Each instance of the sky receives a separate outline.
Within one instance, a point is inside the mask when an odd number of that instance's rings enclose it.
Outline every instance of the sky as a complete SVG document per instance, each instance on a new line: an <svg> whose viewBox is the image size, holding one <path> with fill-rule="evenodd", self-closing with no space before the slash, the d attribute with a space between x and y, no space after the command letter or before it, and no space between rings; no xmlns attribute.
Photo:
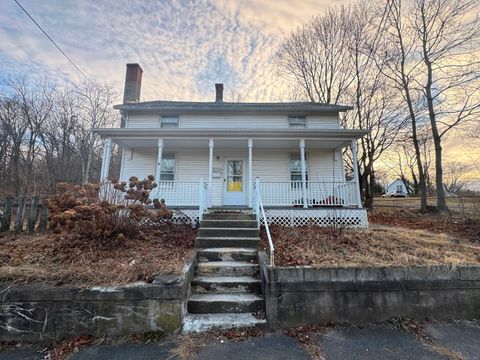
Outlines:
<svg viewBox="0 0 480 360"><path fill-rule="evenodd" d="M214 1L198 0L190 1L114 0L110 1L74 0L18 0L47 32L88 76L111 82L120 94L123 89L125 63L138 62L143 68L142 100L162 99L169 100L211 100L214 96L214 82L225 83L225 97L251 101L280 100L286 96L282 82L271 65L272 57L282 40L296 27L307 21L312 16L323 11L330 5L347 1L309 0L302 1L280 0L218 0ZM54 47L22 11L13 0L0 0L2 7L0 14L0 62L2 66L1 78L16 73L28 73L55 77L60 81L82 81L82 76Z"/></svg>
<svg viewBox="0 0 480 360"><path fill-rule="evenodd" d="M144 69L141 100L183 100L214 101L214 82L225 83L225 101L275 101L288 100L289 90L272 65L272 57L290 32L330 6L346 4L348 0L214 0L177 0L18 0L25 8L88 76L111 83L119 95L123 93L125 63L137 62ZM0 0L0 82L12 75L23 74L50 78L61 84L81 82L82 76L58 51L12 0ZM479 151L464 146L461 136L451 136L446 142L445 151L450 158L467 159L480 159ZM471 176L480 178L479 173Z"/></svg>

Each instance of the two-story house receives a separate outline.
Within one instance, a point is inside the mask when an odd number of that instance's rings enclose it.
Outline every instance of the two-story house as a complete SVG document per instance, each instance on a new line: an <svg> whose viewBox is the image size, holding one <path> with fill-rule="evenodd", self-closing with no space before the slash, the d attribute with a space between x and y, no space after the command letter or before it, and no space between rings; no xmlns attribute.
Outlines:
<svg viewBox="0 0 480 360"><path fill-rule="evenodd" d="M268 222L289 226L300 226L308 224L329 225L335 222L353 227L367 227L367 213L362 207L358 182L358 170L355 166L353 180L347 180L342 151L349 147L352 151L353 163L356 164L356 141L369 131L345 129L340 126L339 114L352 109L347 106L324 104L309 102L263 103L223 102L223 84L215 84L216 96L213 102L164 101L140 102L142 70L138 64L127 64L127 69L123 104L114 106L122 115L122 127L94 129L105 141L101 180L107 181L112 143L118 144L122 150L120 180L127 180L132 176L143 178L151 174L155 176L158 186L152 194L156 198L163 198L169 207L179 209L193 220L199 218L212 207L254 208L258 198L262 200Z"/></svg>

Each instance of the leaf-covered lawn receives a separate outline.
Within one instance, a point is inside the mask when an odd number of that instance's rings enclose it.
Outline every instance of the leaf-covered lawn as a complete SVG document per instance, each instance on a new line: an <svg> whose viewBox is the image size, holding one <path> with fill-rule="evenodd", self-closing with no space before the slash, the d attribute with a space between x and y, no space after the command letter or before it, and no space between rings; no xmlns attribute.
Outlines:
<svg viewBox="0 0 480 360"><path fill-rule="evenodd" d="M425 220L417 220L418 224L410 223L391 214L395 218L389 218L384 213L382 223L388 223L402 225L402 227L390 225L377 225L372 223L372 217L369 230L348 230L336 231L316 226L294 228L273 226L270 228L275 248L275 261L277 266L286 266L309 265L319 267L363 267L448 264L455 265L480 263L480 242L475 241L475 234L478 234L478 228L458 224L455 230L441 232L441 229L448 229L443 217L438 218L439 223L432 225L433 219ZM264 249L268 249L265 233L262 233Z"/></svg>
<svg viewBox="0 0 480 360"><path fill-rule="evenodd" d="M475 242L480 242L480 218L476 217L465 217L457 215L449 214L427 213L423 214L418 212L404 209L383 209L379 208L369 212L369 223L379 224L399 226L411 229L421 229L428 230L435 233L443 233Z"/></svg>
<svg viewBox="0 0 480 360"><path fill-rule="evenodd" d="M118 285L140 280L151 281L154 275L169 273L179 273L186 260L192 253L197 231L186 225L167 224L157 229L145 229L134 239L120 237L111 243L86 241L76 236L70 236L64 233L56 234L52 232L40 235L10 234L0 236L0 282L18 282L22 283L42 281L57 284L67 283L81 286L100 285Z"/></svg>

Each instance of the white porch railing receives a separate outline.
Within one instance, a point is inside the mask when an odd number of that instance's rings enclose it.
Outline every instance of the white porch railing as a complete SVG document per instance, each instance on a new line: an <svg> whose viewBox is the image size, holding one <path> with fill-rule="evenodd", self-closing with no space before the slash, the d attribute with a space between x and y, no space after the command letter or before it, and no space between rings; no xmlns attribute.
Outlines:
<svg viewBox="0 0 480 360"><path fill-rule="evenodd" d="M307 206L356 206L356 183L353 181L325 182L317 182L307 181ZM259 189L261 198L265 206L297 206L299 207L304 205L304 197L302 183L301 181L291 181L289 182L261 182Z"/></svg>
<svg viewBox="0 0 480 360"><path fill-rule="evenodd" d="M269 206L282 206L303 205L303 196L302 183L301 181L283 182L264 182L262 181L259 185L260 196L261 196L264 205Z"/></svg>
<svg viewBox="0 0 480 360"><path fill-rule="evenodd" d="M356 206L356 195L355 191L356 183L352 181L346 182L308 182L307 188L308 200L308 205L311 206Z"/></svg>
<svg viewBox="0 0 480 360"><path fill-rule="evenodd" d="M165 199L166 206L199 206L200 191L199 182L171 181L159 181L156 188L153 189L149 197L151 198Z"/></svg>
<svg viewBox="0 0 480 360"><path fill-rule="evenodd" d="M269 250L270 266L274 266L275 262L274 261L274 251L275 251L267 219L263 205L260 192L260 182L258 178L257 178L254 184L254 198L253 196L254 202L254 210L256 215L258 226L259 228L261 223L260 216L263 220L264 225L265 223L265 228L269 246Z"/></svg>

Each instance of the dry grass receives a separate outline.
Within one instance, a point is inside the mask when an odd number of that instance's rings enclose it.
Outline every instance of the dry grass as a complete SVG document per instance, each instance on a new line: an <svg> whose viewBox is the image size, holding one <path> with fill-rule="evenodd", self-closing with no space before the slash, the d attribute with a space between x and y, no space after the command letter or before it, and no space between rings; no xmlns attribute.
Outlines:
<svg viewBox="0 0 480 360"><path fill-rule="evenodd" d="M442 357L449 360L463 360L461 354L449 349L440 343L435 339L425 334L424 329L424 323L422 322L404 318L396 318L391 320L391 322L394 326L400 330L405 331L411 334L420 340L426 348L438 354Z"/></svg>
<svg viewBox="0 0 480 360"><path fill-rule="evenodd" d="M42 235L8 234L0 237L0 281L21 283L32 282L51 282L55 284L73 284L79 286L102 285L119 285L139 280L150 281L154 275L169 273L179 273L187 258L191 255L196 235L196 231L187 226L170 224L159 229L149 229L140 234L138 239L120 239L111 247L96 246L90 242L60 234L47 233Z"/></svg>
<svg viewBox="0 0 480 360"><path fill-rule="evenodd" d="M312 324L310 325L300 326L283 330L283 333L288 336L295 338L306 352L308 353L312 360L325 360L325 358L318 343L319 343L319 335L325 335L330 326L324 326Z"/></svg>
<svg viewBox="0 0 480 360"><path fill-rule="evenodd" d="M235 342L242 341L257 337L264 336L265 332L261 329L256 327L250 327L246 328L242 328L226 330L216 330L200 333L193 333L186 335L178 335L178 344L176 348L171 351L173 357L183 360L195 358L200 351L205 347L214 343Z"/></svg>
<svg viewBox="0 0 480 360"><path fill-rule="evenodd" d="M386 226L379 227L371 226L371 230L345 230L339 234L320 227L306 227L298 228L276 227L270 228L276 249L276 264L280 266L309 265L319 267L374 267L383 266L430 265L448 264L454 266L464 264L480 264L480 244L458 238L450 235L433 233L428 231ZM263 233L264 246L268 249Z"/></svg>
<svg viewBox="0 0 480 360"><path fill-rule="evenodd" d="M459 196L457 197L450 197L446 198L447 206L451 212L462 216L466 216L475 218L479 218L480 200L480 196ZM389 208L404 209L414 211L418 210L420 207L420 197L392 198L374 197L374 208ZM427 200L428 205L434 207L436 206L436 197L428 197Z"/></svg>
<svg viewBox="0 0 480 360"><path fill-rule="evenodd" d="M435 233L443 233L458 237L475 242L480 242L480 218L474 218L461 216L450 214L427 213L423 214L414 211L402 209L375 209L369 212L369 219L370 223L399 226L412 229L425 229Z"/></svg>

